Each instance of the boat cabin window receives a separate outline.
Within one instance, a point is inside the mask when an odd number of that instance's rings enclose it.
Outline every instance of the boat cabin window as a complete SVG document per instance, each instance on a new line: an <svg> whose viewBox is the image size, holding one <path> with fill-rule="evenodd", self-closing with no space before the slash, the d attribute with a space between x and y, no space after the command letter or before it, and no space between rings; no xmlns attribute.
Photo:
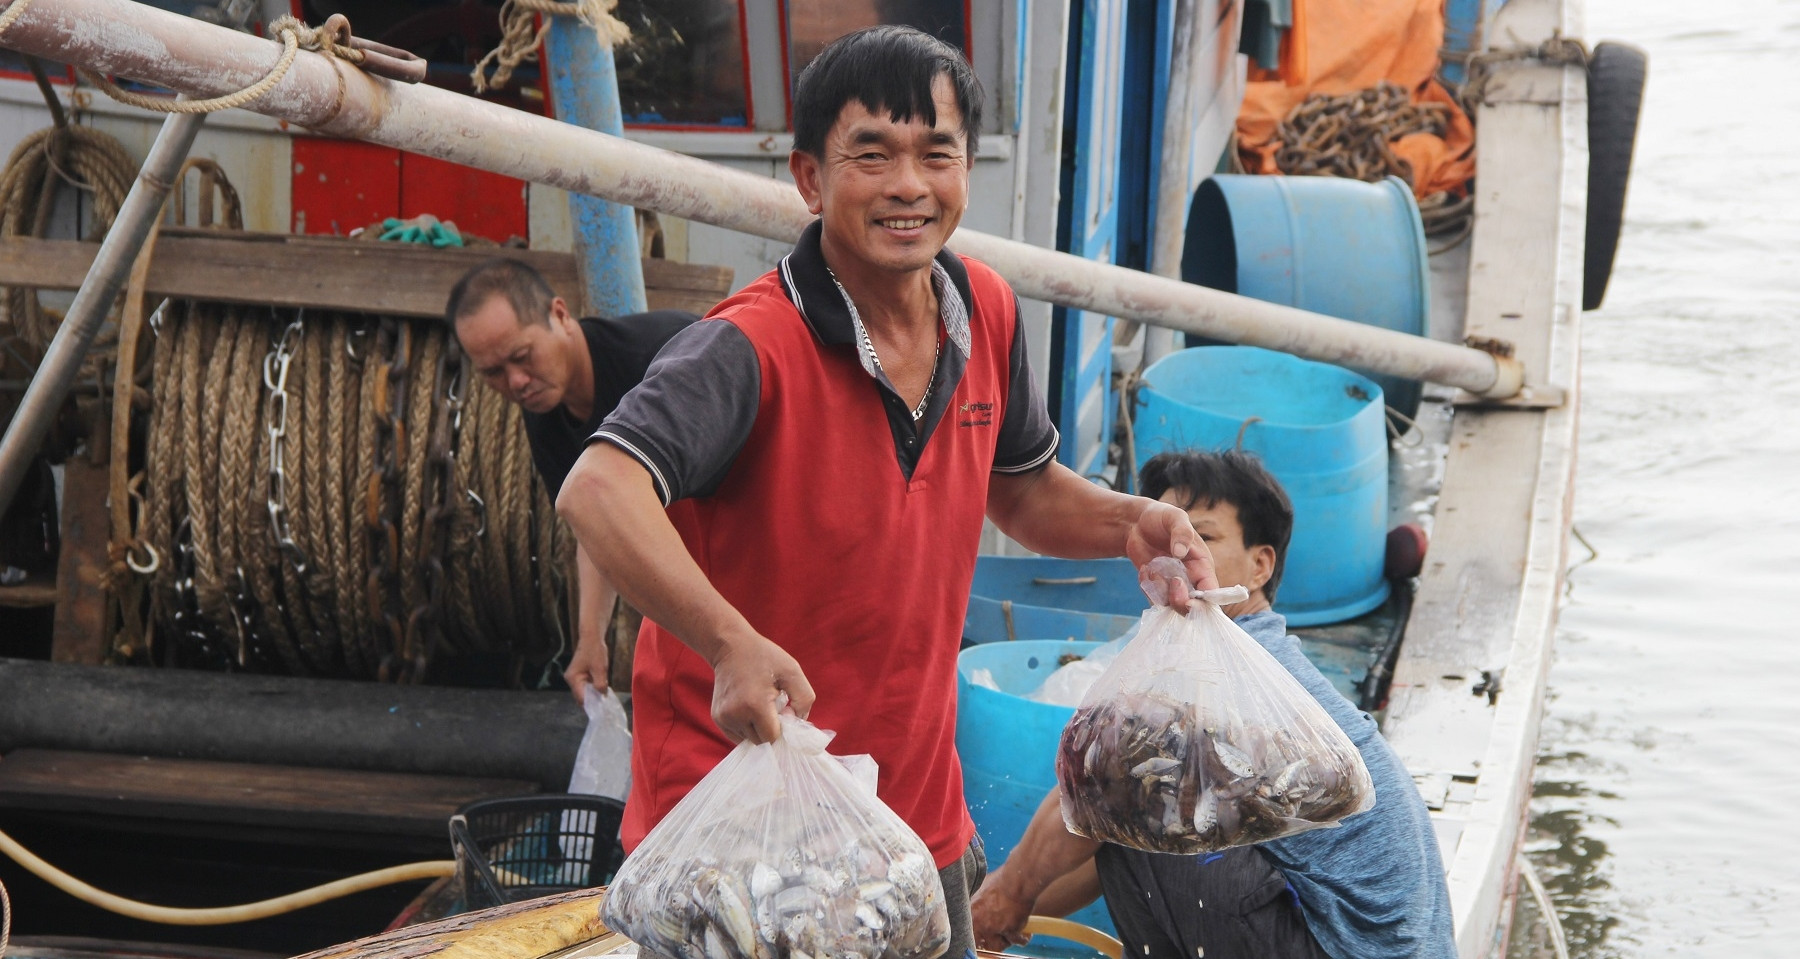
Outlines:
<svg viewBox="0 0 1800 959"><path fill-rule="evenodd" d="M626 124L664 126L749 127L751 122L745 49L744 13L741 0L621 0L613 13L632 30L632 42L614 51L621 107Z"/></svg>
<svg viewBox="0 0 1800 959"><path fill-rule="evenodd" d="M855 30L880 24L896 24L914 27L941 39L969 55L969 13L966 0L862 0L855 2L840 0L786 0L785 41L787 46L788 82L790 103L793 84L801 71L829 42Z"/></svg>

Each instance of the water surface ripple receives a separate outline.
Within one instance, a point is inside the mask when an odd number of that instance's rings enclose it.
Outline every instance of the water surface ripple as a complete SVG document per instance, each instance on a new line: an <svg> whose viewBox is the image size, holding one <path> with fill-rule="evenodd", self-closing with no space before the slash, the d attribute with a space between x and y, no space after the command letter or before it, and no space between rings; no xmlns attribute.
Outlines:
<svg viewBox="0 0 1800 959"><path fill-rule="evenodd" d="M1578 542L1557 638L1533 809L1530 853L1563 914L1573 956L1594 959L1790 957L1800 947L1800 693L1800 379L1800 41L1800 2L1748 0L1724 6L1659 0L1589 0L1587 37L1635 42L1651 54L1650 82L1617 266L1604 310L1585 315L1576 525L1598 553L1591 560ZM1517 935L1514 959L1543 954L1530 935Z"/></svg>

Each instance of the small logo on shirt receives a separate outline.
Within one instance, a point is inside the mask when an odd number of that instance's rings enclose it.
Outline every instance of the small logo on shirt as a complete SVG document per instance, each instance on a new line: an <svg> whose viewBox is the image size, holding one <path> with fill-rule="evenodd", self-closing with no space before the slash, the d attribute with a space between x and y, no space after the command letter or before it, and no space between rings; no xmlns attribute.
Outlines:
<svg viewBox="0 0 1800 959"><path fill-rule="evenodd" d="M963 427L989 427L993 425L994 404L983 402L970 402L958 404L958 426Z"/></svg>

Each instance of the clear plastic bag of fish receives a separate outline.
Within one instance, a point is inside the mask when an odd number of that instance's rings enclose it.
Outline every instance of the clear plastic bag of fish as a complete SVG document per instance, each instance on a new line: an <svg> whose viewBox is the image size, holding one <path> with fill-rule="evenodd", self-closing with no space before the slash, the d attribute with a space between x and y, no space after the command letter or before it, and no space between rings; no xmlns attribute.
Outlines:
<svg viewBox="0 0 1800 959"><path fill-rule="evenodd" d="M935 959L947 949L950 931L943 889L929 849L916 833L825 749L834 734L785 714L781 739L766 745L739 744L645 838L620 869L600 909L607 926L632 938L644 951L673 959L893 959Z"/></svg>
<svg viewBox="0 0 1800 959"><path fill-rule="evenodd" d="M1186 616L1160 605L1145 612L1137 635L1089 690L1063 732L1055 762L1062 809L1069 830L1089 838L1160 853L1195 854L1270 840L1325 826L1373 806L1374 788L1358 751L1329 715L1279 663L1212 602L1197 602Z"/></svg>

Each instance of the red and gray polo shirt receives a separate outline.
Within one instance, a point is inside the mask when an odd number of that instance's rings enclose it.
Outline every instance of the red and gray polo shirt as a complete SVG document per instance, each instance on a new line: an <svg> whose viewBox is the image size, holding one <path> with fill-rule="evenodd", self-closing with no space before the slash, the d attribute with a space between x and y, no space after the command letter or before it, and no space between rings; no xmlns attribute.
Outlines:
<svg viewBox="0 0 1800 959"><path fill-rule="evenodd" d="M615 444L645 466L695 562L753 627L797 658L818 696L809 719L838 734L833 753L871 753L881 768L879 795L926 840L941 868L957 858L973 837L954 748L956 659L992 472L1023 473L1045 467L1059 440L1028 366L1014 294L1001 278L983 264L944 251L933 268L944 326L935 378L920 421L857 344L860 320L824 264L816 222L782 263L674 338L593 438ZM713 676L705 661L656 623L646 620L635 652L633 778L622 838L629 849L732 748L710 718Z"/></svg>

